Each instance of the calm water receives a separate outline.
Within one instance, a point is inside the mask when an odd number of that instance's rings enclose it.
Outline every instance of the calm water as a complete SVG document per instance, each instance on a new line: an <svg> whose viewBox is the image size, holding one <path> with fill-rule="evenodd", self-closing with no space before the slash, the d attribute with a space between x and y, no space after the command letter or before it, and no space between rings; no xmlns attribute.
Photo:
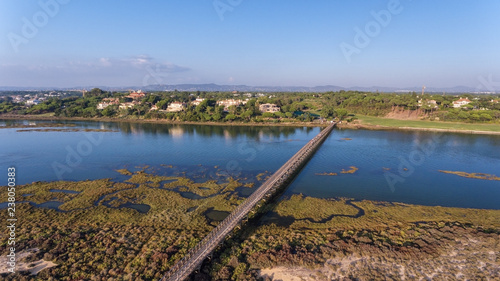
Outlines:
<svg viewBox="0 0 500 281"><path fill-rule="evenodd" d="M18 185L36 181L75 180L107 178L124 179L114 170L124 168L137 170L146 165L158 173L166 173L170 165L189 176L218 172L223 174L242 177L253 177L265 171L274 172L308 141L319 132L318 128L258 127L175 125L91 122L65 122L72 128L113 130L115 132L18 132L16 128L0 129L0 162L3 170L10 166L16 166ZM439 172L445 170L483 173L500 175L500 136L492 136L414 132L351 130L335 130L287 190L285 194L301 193L307 195L321 197L344 197L432 205L500 209L500 182L465 178ZM352 165L359 169L353 174L341 174L342 169L349 170ZM321 176L317 173L337 173L337 176ZM0 121L1 126L13 121Z"/></svg>

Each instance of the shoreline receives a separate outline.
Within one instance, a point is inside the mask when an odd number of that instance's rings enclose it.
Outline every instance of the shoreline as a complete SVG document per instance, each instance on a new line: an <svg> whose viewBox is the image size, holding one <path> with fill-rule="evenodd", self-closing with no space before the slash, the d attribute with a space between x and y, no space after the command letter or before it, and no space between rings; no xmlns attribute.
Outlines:
<svg viewBox="0 0 500 281"><path fill-rule="evenodd" d="M500 135L500 132L491 131L471 130L450 129L432 128L408 127L400 127L388 126L365 124L360 124L344 123L336 126L341 129L351 129L356 130L360 129L371 130L390 130L413 131L435 132L446 133L455 133L465 134L488 135Z"/></svg>
<svg viewBox="0 0 500 281"><path fill-rule="evenodd" d="M325 127L330 123L299 122L301 123L254 123L232 122L231 123L211 122L183 121L174 121L163 119L132 119L110 118L96 118L74 117L43 116L31 115L0 115L0 119L9 120L29 120L58 121L81 121L104 122L120 122L139 123L162 124L185 125L198 125L221 126L254 126L263 127L270 126L277 127L281 126L286 127ZM357 130L361 129L370 130L390 130L413 131L468 134L483 135L500 135L500 132L492 131L470 130L450 129L432 128L410 127L401 127L377 125L354 123L344 123L344 120L341 124L337 123L336 127L340 129L350 129Z"/></svg>
<svg viewBox="0 0 500 281"><path fill-rule="evenodd" d="M200 125L223 126L261 126L259 127L271 126L280 127L278 126L295 127L325 127L330 123L315 123L311 122L291 123L257 123L229 122L225 123L219 122L210 122L188 121L173 121L165 119L132 119L110 118L96 118L74 117L43 116L29 115L0 115L0 120L32 120L55 121L59 120L62 121L81 121L104 122L113 122L120 123L118 122L139 123L164 124L181 125Z"/></svg>

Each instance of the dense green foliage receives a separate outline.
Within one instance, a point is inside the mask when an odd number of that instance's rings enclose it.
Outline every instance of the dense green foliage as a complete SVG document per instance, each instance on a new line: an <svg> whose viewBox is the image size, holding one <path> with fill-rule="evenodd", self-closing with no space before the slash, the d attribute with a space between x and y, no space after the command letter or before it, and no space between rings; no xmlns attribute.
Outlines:
<svg viewBox="0 0 500 281"><path fill-rule="evenodd" d="M458 100L458 96L446 95L433 95L425 94L421 97L415 93L380 93L349 91L318 93L283 93L251 94L208 92L155 92L146 94L143 98L134 99L127 97L128 93L106 92L96 88L88 92L84 96L60 98L56 97L50 98L37 105L29 107L24 107L7 99L0 103L0 113L37 114L49 113L63 117L109 117L155 119L165 119L175 121L208 122L310 122L319 117L329 119L335 118L344 119L355 114L359 114L371 116L384 116L391 112L398 111L416 111L422 119L448 121L475 122L484 122L495 123L500 121L500 103L492 101L498 101L500 96L463 94L459 96L470 99L471 103L460 108L453 108L453 101ZM217 100L234 99L246 100L244 105L226 107L217 105ZM260 112L259 105L267 103L275 104L281 108L279 112ZM185 103L186 107L182 111L176 112L170 112L165 109L173 102ZM128 103L129 107L112 104L102 109L98 109L98 104L104 102L110 98L116 98L121 105ZM198 98L205 99L197 105L192 102Z"/></svg>
<svg viewBox="0 0 500 281"><path fill-rule="evenodd" d="M16 112L22 111L22 105L18 104L19 103L14 103L10 100L6 100L1 103L0 104L0 113L10 113L15 111Z"/></svg>

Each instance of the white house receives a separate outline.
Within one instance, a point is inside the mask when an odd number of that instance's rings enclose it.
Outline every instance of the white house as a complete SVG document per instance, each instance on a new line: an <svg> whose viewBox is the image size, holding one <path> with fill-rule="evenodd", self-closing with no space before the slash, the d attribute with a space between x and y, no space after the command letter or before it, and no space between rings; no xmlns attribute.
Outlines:
<svg viewBox="0 0 500 281"><path fill-rule="evenodd" d="M122 103L119 105L119 109L123 109L132 108L137 104L139 103L133 102L125 102L127 103Z"/></svg>
<svg viewBox="0 0 500 281"><path fill-rule="evenodd" d="M119 99L117 98L104 98L102 102L97 105L97 109L101 110L111 105L118 104L119 104Z"/></svg>
<svg viewBox="0 0 500 281"><path fill-rule="evenodd" d="M38 105L40 102L40 100L36 99L32 99L27 101L26 100L26 105Z"/></svg>
<svg viewBox="0 0 500 281"><path fill-rule="evenodd" d="M232 99L229 99L225 100L217 101L217 105L222 105L226 107L235 106L239 106L241 104L246 104L247 102L246 100L236 99L238 100Z"/></svg>
<svg viewBox="0 0 500 281"><path fill-rule="evenodd" d="M453 102L453 107L455 108L459 108L472 102L467 98L461 98L458 100Z"/></svg>
<svg viewBox="0 0 500 281"><path fill-rule="evenodd" d="M420 99L418 102L418 106L420 107L424 105L427 105L434 108L438 108L438 106L436 100L426 100Z"/></svg>
<svg viewBox="0 0 500 281"><path fill-rule="evenodd" d="M186 103L180 102L173 102L169 104L167 108L167 112L178 112L184 110L185 107L186 109Z"/></svg>
<svg viewBox="0 0 500 281"><path fill-rule="evenodd" d="M201 98L197 98L197 99L191 102L192 105L197 106L202 103L205 99Z"/></svg>
<svg viewBox="0 0 500 281"><path fill-rule="evenodd" d="M270 113L278 112L280 111L280 107L275 104L262 104L260 105L259 106L259 110L264 113L265 112L272 112Z"/></svg>

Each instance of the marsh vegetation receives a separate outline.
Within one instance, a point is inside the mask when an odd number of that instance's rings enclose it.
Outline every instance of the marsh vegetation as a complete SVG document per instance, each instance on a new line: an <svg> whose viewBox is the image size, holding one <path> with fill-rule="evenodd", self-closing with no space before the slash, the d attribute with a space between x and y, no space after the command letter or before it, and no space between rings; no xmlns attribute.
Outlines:
<svg viewBox="0 0 500 281"><path fill-rule="evenodd" d="M183 176L167 176L151 173L147 166L135 171L121 169L120 174L127 176L124 181L118 182L108 179L74 182L37 182L18 187L17 200L39 204L49 201L57 201L63 203L57 208L40 208L30 203L18 203L16 212L23 221L19 223L17 249L24 250L35 248L40 250L24 258L26 262L45 260L58 265L41 271L36 276L23 272L3 276L8 280L109 280L156 280L198 242L226 215L245 199L237 191L241 188L254 188L248 183L260 184L256 178L194 180ZM420 206L407 204L352 200L346 198L324 199L292 194L264 207L259 215L234 234L217 250L211 263L206 264L200 274L212 279L233 280L258 280L262 269L280 266L305 268L312 270L323 267L334 259L343 259L354 254L372 258L384 256L388 261L409 262L413 259L438 256L463 235L476 235L483 246L499 247L492 241L497 241L500 230L500 211ZM127 204L142 204L151 207L146 213L123 206ZM499 265L478 257L476 261L487 261L487 271ZM2 238L2 255L6 254L6 240ZM188 198L185 193L196 194L198 199ZM6 219L6 212L1 212L0 219ZM0 196L6 199L4 188ZM264 174L260 174L258 179L263 180Z"/></svg>

